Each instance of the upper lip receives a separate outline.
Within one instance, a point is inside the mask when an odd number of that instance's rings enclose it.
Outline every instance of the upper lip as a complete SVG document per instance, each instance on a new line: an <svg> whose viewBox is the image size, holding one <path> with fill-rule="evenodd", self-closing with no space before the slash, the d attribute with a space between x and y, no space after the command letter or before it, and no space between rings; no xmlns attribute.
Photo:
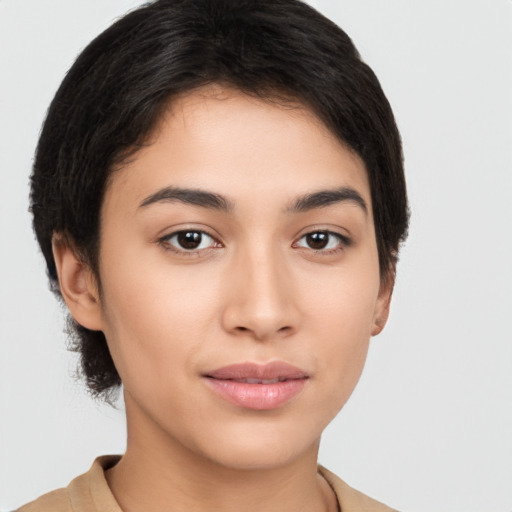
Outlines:
<svg viewBox="0 0 512 512"><path fill-rule="evenodd" d="M308 373L301 369L283 361L274 361L265 364L261 364L253 362L246 362L233 364L209 371L204 375L207 377L223 380L256 379L257 380L282 380L301 379L308 378Z"/></svg>

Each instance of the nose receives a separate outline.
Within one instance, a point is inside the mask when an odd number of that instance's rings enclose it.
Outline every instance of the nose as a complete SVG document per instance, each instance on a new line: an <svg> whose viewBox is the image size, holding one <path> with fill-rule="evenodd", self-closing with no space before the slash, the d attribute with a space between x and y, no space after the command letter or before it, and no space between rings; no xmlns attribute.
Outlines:
<svg viewBox="0 0 512 512"><path fill-rule="evenodd" d="M263 254L241 255L230 270L229 280L232 284L227 302L223 312L223 328L232 334L242 336L248 336L260 341L287 337L296 332L299 326L300 316L291 273L283 259L271 251L267 251Z"/></svg>

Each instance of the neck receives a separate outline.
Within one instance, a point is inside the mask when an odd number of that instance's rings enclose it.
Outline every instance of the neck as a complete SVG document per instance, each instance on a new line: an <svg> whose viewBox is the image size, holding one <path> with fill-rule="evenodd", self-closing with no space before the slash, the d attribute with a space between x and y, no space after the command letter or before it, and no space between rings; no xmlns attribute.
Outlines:
<svg viewBox="0 0 512 512"><path fill-rule="evenodd" d="M127 451L116 466L106 472L107 481L123 512L180 512L185 511L204 512L214 510L221 512L276 512L286 510L316 512L337 511L337 502L333 492L317 471L318 442L293 460L262 468L229 467L207 458L180 443L166 432L162 432L156 425L142 425L130 421L130 414L127 406L128 430Z"/></svg>

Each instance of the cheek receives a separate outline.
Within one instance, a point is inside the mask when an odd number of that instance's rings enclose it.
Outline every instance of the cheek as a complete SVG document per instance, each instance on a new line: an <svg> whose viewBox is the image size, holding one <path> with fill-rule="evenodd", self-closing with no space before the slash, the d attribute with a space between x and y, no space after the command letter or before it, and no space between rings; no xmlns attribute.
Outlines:
<svg viewBox="0 0 512 512"><path fill-rule="evenodd" d="M329 269L321 274L310 278L306 275L296 282L301 283L301 290L298 294L307 301L303 303L302 309L308 319L309 324L322 331L327 339L335 340L344 346L357 345L363 340L369 339L373 325L380 285L377 259L370 256L360 259L357 265Z"/></svg>
<svg viewBox="0 0 512 512"><path fill-rule="evenodd" d="M169 379L170 375L178 376L172 369L177 367L193 370L194 353L199 352L216 320L215 306L218 302L214 283L196 274L192 276L187 270L176 273L149 264L134 272L134 267L126 261L117 265L112 265L104 269L105 276L103 294L104 329L116 366L125 385L136 379L148 379L163 382Z"/></svg>
<svg viewBox="0 0 512 512"><path fill-rule="evenodd" d="M324 404L335 413L342 407L355 387L363 369L367 354L374 321L375 309L380 285L378 271L372 271L375 266L362 265L360 272L354 267L350 273L339 272L328 279L322 280L323 288L310 286L308 301L309 306L305 308L304 327L310 331L304 334L317 341L312 345L317 362L319 374L325 376L323 383L326 397Z"/></svg>

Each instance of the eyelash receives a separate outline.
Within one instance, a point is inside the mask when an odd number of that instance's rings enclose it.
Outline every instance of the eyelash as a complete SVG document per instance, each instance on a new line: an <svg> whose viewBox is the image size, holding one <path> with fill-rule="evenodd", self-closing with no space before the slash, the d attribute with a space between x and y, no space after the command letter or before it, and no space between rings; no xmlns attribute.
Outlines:
<svg viewBox="0 0 512 512"><path fill-rule="evenodd" d="M207 251L215 248L222 247L222 243L218 241L215 237L203 230L195 229L183 229L164 236L158 239L158 243L165 249L185 257L198 257L203 251ZM296 241L292 245L293 248L312 250L315 254L324 255L331 255L339 253L351 245L351 239L339 233L327 230L318 229L305 233ZM182 235L189 235L192 234L201 235L200 246L203 241L202 238L205 237L211 238L212 242L208 247L187 249L182 247L177 247L170 241ZM331 242L332 238L336 239L337 243L335 247L327 249L323 248L317 249L310 247L299 245L299 242L314 235L326 235L329 237L327 245Z"/></svg>

